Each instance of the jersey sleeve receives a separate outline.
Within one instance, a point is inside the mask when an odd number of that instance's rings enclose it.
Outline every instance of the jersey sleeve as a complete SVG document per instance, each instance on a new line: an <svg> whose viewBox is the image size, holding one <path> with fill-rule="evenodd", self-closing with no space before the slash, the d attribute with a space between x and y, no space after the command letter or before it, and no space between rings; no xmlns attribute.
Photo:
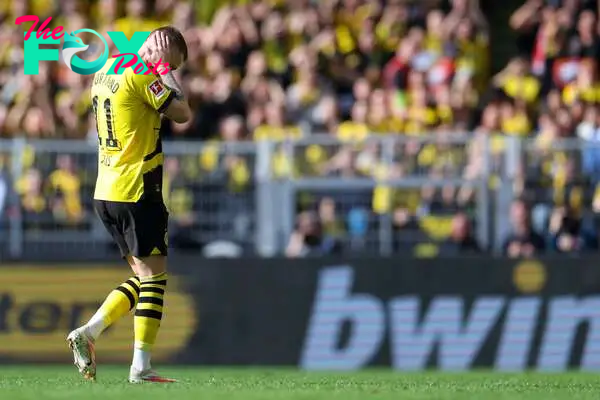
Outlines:
<svg viewBox="0 0 600 400"><path fill-rule="evenodd" d="M160 78L150 74L149 75L137 74L132 73L130 78L134 89L138 95L143 101L158 112L161 113L165 111L175 97L175 93L162 82Z"/></svg>

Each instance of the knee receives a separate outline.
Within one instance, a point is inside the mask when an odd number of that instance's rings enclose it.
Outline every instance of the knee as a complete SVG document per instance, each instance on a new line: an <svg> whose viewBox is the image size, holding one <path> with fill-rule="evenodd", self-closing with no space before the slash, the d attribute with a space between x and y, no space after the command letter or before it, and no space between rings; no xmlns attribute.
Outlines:
<svg viewBox="0 0 600 400"><path fill-rule="evenodd" d="M155 275L166 272L166 257L157 255L157 256L144 257L144 258L131 257L130 265L137 276L141 278Z"/></svg>

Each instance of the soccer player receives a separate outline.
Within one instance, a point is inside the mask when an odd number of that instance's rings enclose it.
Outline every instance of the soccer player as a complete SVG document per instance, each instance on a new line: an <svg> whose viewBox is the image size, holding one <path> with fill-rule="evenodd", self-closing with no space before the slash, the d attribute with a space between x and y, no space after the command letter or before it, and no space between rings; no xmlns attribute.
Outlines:
<svg viewBox="0 0 600 400"><path fill-rule="evenodd" d="M167 227L169 215L162 199L163 155L160 135L161 115L180 123L191 119L191 112L183 91L171 72L162 76L135 74L132 68L128 68L120 75L108 75L109 68L113 68L114 59L94 76L91 92L93 106L96 116L99 146L99 168L94 199L95 211L117 244L135 274L112 291L88 323L68 334L67 340L74 356L75 364L85 378L95 380L96 372L94 343L105 329L134 309L134 352L129 378L132 383L174 381L157 375L151 368L151 350L155 343L163 312L163 298L167 283L166 261L168 242ZM160 59L168 64L172 72L187 60L187 44L178 29L168 26L153 31L138 52L143 62L155 64Z"/></svg>

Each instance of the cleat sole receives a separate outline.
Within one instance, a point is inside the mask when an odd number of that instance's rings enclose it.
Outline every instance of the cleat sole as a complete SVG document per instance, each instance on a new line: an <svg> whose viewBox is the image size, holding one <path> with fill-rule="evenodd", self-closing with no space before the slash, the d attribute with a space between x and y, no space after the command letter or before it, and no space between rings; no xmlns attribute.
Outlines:
<svg viewBox="0 0 600 400"><path fill-rule="evenodd" d="M96 378L95 376L89 368L89 366L85 366L81 368L79 368L79 366L75 360L73 364L74 364L80 373L83 377L85 379L89 381L96 382ZM71 351L74 352L76 347L75 344L71 338L67 338L66 340Z"/></svg>
<svg viewBox="0 0 600 400"><path fill-rule="evenodd" d="M153 376L151 377L137 378L133 379L131 378L130 377L129 382L133 384L157 383L175 383L179 382L176 379L168 378L157 376Z"/></svg>

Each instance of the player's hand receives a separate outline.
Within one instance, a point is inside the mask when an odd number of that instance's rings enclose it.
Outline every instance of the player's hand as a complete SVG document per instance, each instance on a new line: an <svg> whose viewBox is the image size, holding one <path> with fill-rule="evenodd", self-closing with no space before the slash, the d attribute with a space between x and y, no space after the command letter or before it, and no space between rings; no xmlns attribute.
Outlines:
<svg viewBox="0 0 600 400"><path fill-rule="evenodd" d="M165 54L168 50L169 44L169 39L165 33L158 31L160 32L156 32L153 36L153 44L156 49L158 53L162 53Z"/></svg>
<svg viewBox="0 0 600 400"><path fill-rule="evenodd" d="M146 52L144 56L144 61L148 63L155 64L160 61L164 62L168 58L169 44L169 39L164 33L160 32L155 32L149 40L146 48Z"/></svg>

